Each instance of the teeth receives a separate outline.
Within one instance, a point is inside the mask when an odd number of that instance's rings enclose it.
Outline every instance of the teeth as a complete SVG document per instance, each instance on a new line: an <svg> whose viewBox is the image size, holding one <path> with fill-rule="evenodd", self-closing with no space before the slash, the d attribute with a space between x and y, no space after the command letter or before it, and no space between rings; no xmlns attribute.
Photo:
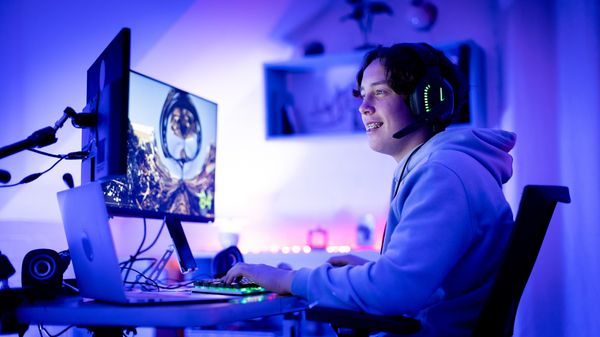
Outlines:
<svg viewBox="0 0 600 337"><path fill-rule="evenodd" d="M382 126L384 124L381 122L372 122L374 123L369 123L366 125L366 129L369 130L377 129L378 128Z"/></svg>

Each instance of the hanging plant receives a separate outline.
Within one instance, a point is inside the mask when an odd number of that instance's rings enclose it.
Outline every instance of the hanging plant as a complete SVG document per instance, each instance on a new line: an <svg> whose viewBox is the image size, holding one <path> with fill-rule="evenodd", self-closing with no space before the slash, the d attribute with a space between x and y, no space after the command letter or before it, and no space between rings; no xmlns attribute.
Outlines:
<svg viewBox="0 0 600 337"><path fill-rule="evenodd" d="M374 46L369 41L369 34L371 33L373 22L373 16L379 14L393 15L393 10L389 5L381 1L359 0L347 0L345 1L353 7L351 12L341 18L341 21L352 20L356 21L363 38L363 45L358 47L357 49L368 49Z"/></svg>

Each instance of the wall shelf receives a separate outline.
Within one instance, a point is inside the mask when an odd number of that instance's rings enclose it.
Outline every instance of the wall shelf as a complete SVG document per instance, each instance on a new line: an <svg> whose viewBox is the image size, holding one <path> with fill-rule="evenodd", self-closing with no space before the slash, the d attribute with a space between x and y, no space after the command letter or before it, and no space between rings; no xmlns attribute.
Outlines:
<svg viewBox="0 0 600 337"><path fill-rule="evenodd" d="M346 54L311 56L295 60L265 64L266 108L267 138L307 135L334 135L365 132L358 110L360 101L350 94L355 87L355 76L365 52L354 52ZM458 113L451 127L468 126L485 126L485 83L483 50L472 41L462 41L455 43L437 46L456 64L464 71L469 80L470 89L468 102L460 113Z"/></svg>

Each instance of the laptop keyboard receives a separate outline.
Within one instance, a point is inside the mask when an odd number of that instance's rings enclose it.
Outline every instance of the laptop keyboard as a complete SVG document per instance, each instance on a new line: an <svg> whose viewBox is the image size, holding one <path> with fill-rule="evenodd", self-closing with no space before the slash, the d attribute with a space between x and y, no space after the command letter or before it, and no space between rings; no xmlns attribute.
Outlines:
<svg viewBox="0 0 600 337"><path fill-rule="evenodd" d="M244 278L243 277L240 281L229 284L220 279L206 279L194 281L192 291L195 292L219 294L236 295L248 295L262 293L266 292L266 289Z"/></svg>

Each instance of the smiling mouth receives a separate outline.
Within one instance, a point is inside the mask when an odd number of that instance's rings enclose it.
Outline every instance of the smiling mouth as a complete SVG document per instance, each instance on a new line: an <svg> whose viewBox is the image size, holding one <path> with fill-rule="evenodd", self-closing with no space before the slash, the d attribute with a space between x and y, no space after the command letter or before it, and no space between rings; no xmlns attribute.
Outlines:
<svg viewBox="0 0 600 337"><path fill-rule="evenodd" d="M366 130L369 131L371 131L379 128L384 124L381 122L373 122L371 123L367 123L366 126Z"/></svg>

